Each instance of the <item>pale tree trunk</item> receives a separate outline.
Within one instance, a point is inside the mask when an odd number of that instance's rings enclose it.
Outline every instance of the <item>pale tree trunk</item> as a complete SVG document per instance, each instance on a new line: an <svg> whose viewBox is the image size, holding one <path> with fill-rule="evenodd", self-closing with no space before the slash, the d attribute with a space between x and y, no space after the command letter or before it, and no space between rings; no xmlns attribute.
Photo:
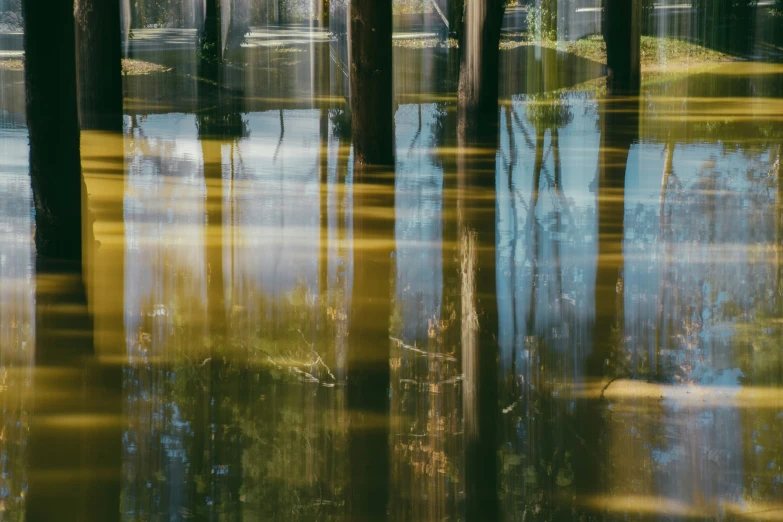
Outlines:
<svg viewBox="0 0 783 522"><path fill-rule="evenodd" d="M393 117L392 22L392 0L353 0L350 4L350 46L351 54L350 77L353 140L355 161L360 164L377 165L393 165L395 150Z"/></svg>
<svg viewBox="0 0 783 522"><path fill-rule="evenodd" d="M481 134L485 125L498 126L498 98L499 50L500 32L505 8L503 0L465 0L463 28L460 43L460 70L458 99L460 114L460 132L465 132L469 135Z"/></svg>

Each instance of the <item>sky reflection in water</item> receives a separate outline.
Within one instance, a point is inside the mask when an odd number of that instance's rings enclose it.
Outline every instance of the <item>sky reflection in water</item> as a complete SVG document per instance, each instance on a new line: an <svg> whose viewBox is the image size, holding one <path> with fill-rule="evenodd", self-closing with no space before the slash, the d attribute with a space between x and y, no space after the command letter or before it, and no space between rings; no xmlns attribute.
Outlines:
<svg viewBox="0 0 783 522"><path fill-rule="evenodd" d="M431 97L420 104L400 103L396 113L397 159L394 186L367 188L354 180L349 137L341 125L339 109L295 100L261 110L242 110L244 135L200 140L198 114L160 108L126 115L124 139L85 133L82 154L113 155L114 163L97 160L84 170L97 245L88 258L92 276L88 283L98 360L123 367L121 512L124 520L181 519L217 514L228 519L321 520L342 515L348 474L345 383L355 252L379 247L371 240L354 240L353 217L363 212L394 221L393 276L388 286L393 304L391 321L391 514L395 520L455 519L461 514L464 455L458 309L460 294L454 105ZM783 401L780 345L781 283L781 66L728 64L713 71L647 86L639 106L639 126L627 152L624 189L606 196L623 199L622 277L608 294L597 284L598 215L606 201L598 197L602 150L617 145L601 138L608 105L578 90L534 99L516 85L500 108L499 148L495 154L495 264L478 269L496 272L501 411L501 499L506 519L549 518L599 510L612 517L783 519ZM32 396L47 376L33 376L36 308L31 191L26 171L26 131L18 125L0 131L5 169L0 176L0 334L3 375L2 499L4 514L24 510ZM606 367L612 380L597 381L586 369L596 341L613 345ZM597 454L603 461L602 489L593 495L577 494L577 485ZM366 207L355 194L371 190L394 191L395 210ZM597 340L593 327L603 313L614 328ZM123 176L111 174L108 165L122 165Z"/></svg>

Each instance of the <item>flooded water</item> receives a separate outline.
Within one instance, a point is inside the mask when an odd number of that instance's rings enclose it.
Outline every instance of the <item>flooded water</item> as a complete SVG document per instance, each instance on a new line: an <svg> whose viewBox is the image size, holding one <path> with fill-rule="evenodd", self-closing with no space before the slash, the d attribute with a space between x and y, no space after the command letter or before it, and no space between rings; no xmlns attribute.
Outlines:
<svg viewBox="0 0 783 522"><path fill-rule="evenodd" d="M496 149L459 147L456 128L456 54L446 47L396 48L395 169L375 175L354 171L344 72L320 36L291 29L253 35L236 59L256 67L225 69L226 92L218 93L196 78L192 33L135 35L126 56L174 68L171 72L127 76L122 134L82 132L85 244L83 269L37 270L22 71L0 70L0 152L0 400L0 520L257 520L298 521L347 520L346 499L357 478L348 422L358 408L370 432L383 423L388 462L378 459L388 492L389 521L464 520L471 484L483 480L468 459L479 409L495 410L497 440L482 441L497 458L496 490L503 520L783 520L783 185L780 178L783 137L783 64L740 61L647 76L639 99L607 100L584 86L604 75L601 63L533 45L501 51L501 101ZM473 364L496 344L496 404L477 403ZM347 382L373 378L386 406L349 397Z"/></svg>

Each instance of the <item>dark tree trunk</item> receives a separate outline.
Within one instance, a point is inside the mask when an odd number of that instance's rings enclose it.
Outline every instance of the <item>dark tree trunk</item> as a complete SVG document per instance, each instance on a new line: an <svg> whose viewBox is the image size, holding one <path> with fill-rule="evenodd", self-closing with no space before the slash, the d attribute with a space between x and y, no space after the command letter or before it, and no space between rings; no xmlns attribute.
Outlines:
<svg viewBox="0 0 783 522"><path fill-rule="evenodd" d="M116 0L77 0L75 12L76 20L77 61L80 123L82 129L118 131L122 128L121 26L120 3Z"/></svg>
<svg viewBox="0 0 783 522"><path fill-rule="evenodd" d="M30 172L36 210L36 224L35 239L38 255L46 258L81 259L81 181L79 126L77 104L75 46L73 4L62 0L27 0L23 3L24 21L26 109L30 143Z"/></svg>
<svg viewBox="0 0 783 522"><path fill-rule="evenodd" d="M498 123L484 117L478 124L464 121L468 113L462 111L459 117L457 181L458 190L457 210L459 253L461 268L461 339L463 376L463 404L465 439L465 470L466 520L492 522L499 520L497 448L498 434L498 315L496 293L496 221L495 184L496 168L495 153L498 147Z"/></svg>
<svg viewBox="0 0 783 522"><path fill-rule="evenodd" d="M372 171L367 167L360 166L354 170L353 215L354 272L349 321L347 408L350 416L349 439L350 480L348 497L349 507L349 521L354 522L383 522L386 518L389 495L390 464L389 445L389 418L390 350L389 327L392 310L391 301L392 253L394 249L394 178L384 171Z"/></svg>
<svg viewBox="0 0 783 522"><path fill-rule="evenodd" d="M498 127L498 97L499 51L500 31L505 8L503 0L471 0L466 2L464 12L464 24L460 41L460 66L459 93L460 129L468 136L478 137L490 127Z"/></svg>
<svg viewBox="0 0 783 522"><path fill-rule="evenodd" d="M455 38L459 41L461 41L463 26L464 0L447 0L447 18L449 25L449 32L451 37Z"/></svg>
<svg viewBox="0 0 783 522"><path fill-rule="evenodd" d="M219 80L218 75L223 55L223 47L221 25L221 0L206 0L206 7L204 19L204 24L199 39L199 75L203 78L215 82Z"/></svg>
<svg viewBox="0 0 783 522"><path fill-rule="evenodd" d="M350 3L350 45L351 52L350 81L354 155L356 163L372 165L393 165L395 153L393 115L392 26L392 0L355 0Z"/></svg>
<svg viewBox="0 0 783 522"><path fill-rule="evenodd" d="M604 0L604 14L605 18L604 35L607 52L607 92L611 95L633 95L638 94L640 86L640 74L641 0Z"/></svg>

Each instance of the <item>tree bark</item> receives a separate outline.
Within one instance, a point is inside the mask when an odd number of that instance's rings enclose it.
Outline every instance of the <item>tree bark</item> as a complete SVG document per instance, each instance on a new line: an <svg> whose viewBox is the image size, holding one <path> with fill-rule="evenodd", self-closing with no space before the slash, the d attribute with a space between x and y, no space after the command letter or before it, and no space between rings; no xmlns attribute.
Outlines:
<svg viewBox="0 0 783 522"><path fill-rule="evenodd" d="M611 95L633 95L638 94L640 87L640 61L641 11L640 0L605 0L604 6L605 24L604 31L607 53L607 92Z"/></svg>
<svg viewBox="0 0 783 522"><path fill-rule="evenodd" d="M354 155L356 163L371 165L393 165L395 152L393 113L392 26L392 0L355 0L350 3L350 46L351 52L350 81Z"/></svg>
<svg viewBox="0 0 783 522"><path fill-rule="evenodd" d="M391 299L392 253L394 249L394 180L384 170L372 171L367 167L360 166L354 170L354 226L353 230L354 270L349 326L347 406L350 417L349 438L350 481L348 498L349 506L349 521L354 522L381 522L386 519L389 496L390 461L389 448L389 418L390 350L389 327L392 310Z"/></svg>
<svg viewBox="0 0 783 522"><path fill-rule="evenodd" d="M75 44L73 7L70 2L59 0L25 0L23 7L25 26L24 42L25 50L25 79L27 119L30 143L30 172L36 211L35 241L38 255L46 258L81 259L81 178L79 128L77 105Z"/></svg>
<svg viewBox="0 0 783 522"><path fill-rule="evenodd" d="M121 23L120 2L113 0L77 0L75 6L79 108L81 128L99 130L118 131L122 129Z"/></svg>
<svg viewBox="0 0 783 522"><path fill-rule="evenodd" d="M460 43L460 71L458 96L461 132L466 132L469 139L481 139L480 134L485 134L488 127L498 127L498 80L500 32L505 8L504 0L466 0L464 12L464 23Z"/></svg>

